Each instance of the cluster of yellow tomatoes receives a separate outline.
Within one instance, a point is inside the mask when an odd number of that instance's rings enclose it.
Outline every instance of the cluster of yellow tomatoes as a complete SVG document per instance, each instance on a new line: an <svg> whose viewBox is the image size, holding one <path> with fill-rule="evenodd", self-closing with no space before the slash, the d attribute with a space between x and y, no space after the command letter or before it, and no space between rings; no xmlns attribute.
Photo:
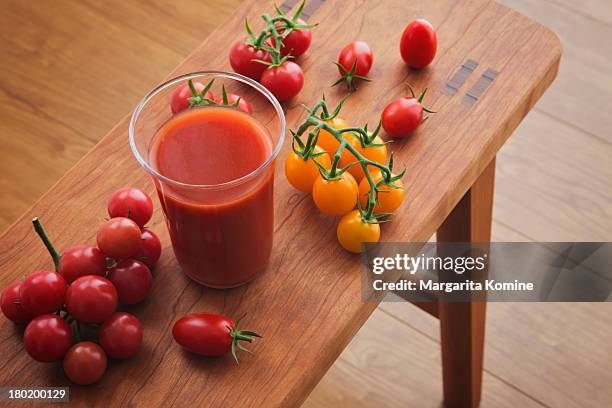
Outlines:
<svg viewBox="0 0 612 408"><path fill-rule="evenodd" d="M380 227L381 219L396 211L404 200L404 187L400 178L386 183L385 178L380 168L368 162L374 162L386 167L388 156L386 143L377 135L378 129L374 132L356 132L351 129L345 120L337 116L327 119L323 115L321 119L341 136L339 138L324 128L320 128L315 138L316 145L296 144L285 160L285 174L291 185L302 192L311 193L314 203L320 211L328 215L342 217L338 225L337 234L339 242L346 250L356 253L361 252L361 244L365 242L378 242L380 235ZM336 154L341 144L342 139L346 144L340 154ZM375 206L368 201L374 193ZM358 154L352 154L349 144ZM372 183L377 186L372 193ZM304 154L309 148L311 154ZM311 124L308 129L313 129Z"/></svg>

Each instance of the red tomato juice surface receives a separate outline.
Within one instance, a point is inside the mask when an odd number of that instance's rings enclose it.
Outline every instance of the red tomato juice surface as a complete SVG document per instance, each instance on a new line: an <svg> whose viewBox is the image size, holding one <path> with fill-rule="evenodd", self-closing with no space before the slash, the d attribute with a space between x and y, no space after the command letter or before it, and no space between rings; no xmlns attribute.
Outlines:
<svg viewBox="0 0 612 408"><path fill-rule="evenodd" d="M150 149L151 161L158 173L174 181L190 185L186 186L155 180L176 257L184 272L195 281L210 287L223 288L235 287L247 282L266 267L272 247L273 221L273 164L260 168L272 154L272 140L266 128L250 115L236 109L224 107L207 107L186 110L174 116L157 131ZM209 187L198 187L194 185L204 185Z"/></svg>

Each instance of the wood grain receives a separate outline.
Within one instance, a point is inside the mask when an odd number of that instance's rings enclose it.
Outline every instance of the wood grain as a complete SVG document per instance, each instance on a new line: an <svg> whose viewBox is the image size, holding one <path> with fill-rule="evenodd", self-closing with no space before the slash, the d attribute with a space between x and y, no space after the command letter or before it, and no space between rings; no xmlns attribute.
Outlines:
<svg viewBox="0 0 612 408"><path fill-rule="evenodd" d="M133 360L113 365L104 379L94 390L72 387L73 400L84 403L160 405L212 404L299 405L377 305L360 303L358 259L327 243L334 242L335 221L317 214L308 198L295 193L281 176L277 178L276 245L269 271L248 286L229 291L215 291L196 286L181 275L169 248L158 210L152 227L161 233L165 246L150 301L134 310L143 320L146 332L145 349ZM435 120L429 121L409 140L393 145L400 162L408 169L407 193L413 199L399 212L395 222L385 226L384 240L427 240L489 162L556 75L560 54L559 41L550 31L512 11L488 1L421 3L417 6L396 0L388 8L328 0L312 17L321 23L314 41L318 56L312 54L300 61L309 80L298 98L285 106L289 125L294 125L303 114L298 103L315 101L323 90L331 101L340 99L341 91L321 87L335 71L329 60L335 58L336 44L351 41L356 33L331 29L359 20L359 36L378 50L373 83L363 87L348 103L343 114L355 122L374 121L388 99L403 94L403 85L407 80L419 89L427 84L432 90L430 101L440 112ZM49 264L43 250L30 231L29 219L34 213L42 217L60 248L79 242L91 242L97 225L104 215L103 203L110 192L126 183L151 190L145 173L137 167L126 145L126 121L122 120L109 135L32 208L0 238L0 260L3 286L21 274ZM211 310L233 315L249 310L250 316L245 323L263 332L266 338L254 347L257 357L242 359L239 376L229 359L200 359L182 352L168 334L173 321L182 314L197 310ZM434 66L419 73L407 71L397 56L397 37L381 36L376 23L384 20L386 29L398 36L405 23L403 16L420 14L438 27L441 40L439 56ZM247 2L230 20L222 31L215 31L173 74L208 68L228 69L224 51L237 36L245 16L254 20L261 11L270 9L271 3ZM501 73L482 99L470 109L438 91L452 73L468 57L477 58L484 67L493 67ZM56 367L33 364L21 349L19 334L3 321L3 353L7 354L0 379L3 384L17 375L24 384L65 384L66 380L56 376ZM389 9L403 12L389 14Z"/></svg>

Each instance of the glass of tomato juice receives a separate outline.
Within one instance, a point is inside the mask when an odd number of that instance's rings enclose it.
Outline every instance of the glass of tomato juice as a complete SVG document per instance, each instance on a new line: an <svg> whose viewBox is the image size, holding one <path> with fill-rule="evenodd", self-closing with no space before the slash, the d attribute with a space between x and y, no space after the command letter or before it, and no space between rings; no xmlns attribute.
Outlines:
<svg viewBox="0 0 612 408"><path fill-rule="evenodd" d="M176 258L184 273L198 283L215 288L232 288L248 282L265 269L271 253L273 237L273 191L275 160L285 138L285 120L282 108L273 95L259 83L238 74L215 71L208 71L188 74L169 80L153 90L142 100L133 113L129 128L130 145L137 160L152 176L164 214ZM208 81L215 80L210 90L220 105L190 107L185 98L192 95L187 86L191 79L199 92ZM250 104L252 112L248 113L236 107L222 105L222 86L231 94L238 95Z"/></svg>

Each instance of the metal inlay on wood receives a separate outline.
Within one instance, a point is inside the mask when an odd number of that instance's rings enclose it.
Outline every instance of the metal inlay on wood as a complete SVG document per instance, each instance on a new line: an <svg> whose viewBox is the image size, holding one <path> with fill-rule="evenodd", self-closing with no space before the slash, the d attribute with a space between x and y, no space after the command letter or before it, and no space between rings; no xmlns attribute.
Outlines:
<svg viewBox="0 0 612 408"><path fill-rule="evenodd" d="M455 73L449 81L445 85L443 92L448 95L453 95L457 93L459 89L465 82L472 73L478 66L478 62L472 59L468 59Z"/></svg>
<svg viewBox="0 0 612 408"><path fill-rule="evenodd" d="M489 67L481 76L478 80L466 94L462 102L465 105L470 106L476 103L496 77L499 73L497 71Z"/></svg>

